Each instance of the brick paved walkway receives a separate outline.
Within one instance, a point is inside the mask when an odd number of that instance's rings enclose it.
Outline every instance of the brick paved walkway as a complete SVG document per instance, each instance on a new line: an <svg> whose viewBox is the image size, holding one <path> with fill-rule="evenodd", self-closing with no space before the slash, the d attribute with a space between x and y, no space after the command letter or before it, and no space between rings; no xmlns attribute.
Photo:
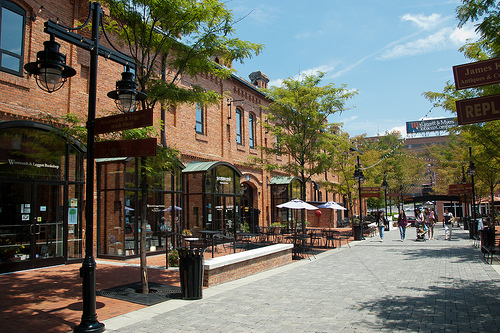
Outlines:
<svg viewBox="0 0 500 333"><path fill-rule="evenodd" d="M452 241L445 241L442 227L436 226L436 239L424 242L415 241L415 228L408 229L408 240L400 243L398 230L387 231L385 241L381 242L375 237L320 254L311 260L304 260L273 270L204 290L204 299L196 301L173 300L104 321L108 331L125 333L156 332L391 332L395 331L414 332L500 332L500 276L496 270L485 262L479 249L473 247L466 231L455 229Z"/></svg>
<svg viewBox="0 0 500 333"><path fill-rule="evenodd" d="M483 259L478 249L474 248L465 231L454 232L455 240L445 242L437 229L438 239L422 243L413 241L414 228L408 230L411 240L396 242L398 231L388 231L385 243L380 243L377 236L364 241L351 243L351 248L345 246L287 266L205 290L203 299L199 301L173 300L149 307L105 297L97 297L98 320L104 322L108 332L197 332L201 331L236 332L288 332L292 331L317 332L398 330L407 331L441 331L445 328L457 331L498 331L498 299L499 275ZM33 332L42 329L46 332L68 332L81 320L81 280L78 275L81 264L69 265L0 275L0 290L2 294L0 305L0 332ZM138 263L138 259L125 262L98 261L97 274L97 290L139 281L139 268L129 265ZM150 282L179 285L178 270L149 269ZM148 265L160 267L165 264L165 256L148 257Z"/></svg>

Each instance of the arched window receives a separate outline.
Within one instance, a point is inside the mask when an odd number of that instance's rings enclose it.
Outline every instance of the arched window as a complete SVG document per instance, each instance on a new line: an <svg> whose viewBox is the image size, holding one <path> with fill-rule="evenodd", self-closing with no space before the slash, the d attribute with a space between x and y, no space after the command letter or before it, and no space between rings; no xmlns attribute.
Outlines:
<svg viewBox="0 0 500 333"><path fill-rule="evenodd" d="M0 70L6 72L23 77L24 40L25 20L26 13L21 7L11 2L3 0L0 0Z"/></svg>
<svg viewBox="0 0 500 333"><path fill-rule="evenodd" d="M238 108L236 110L236 142L238 145L242 145L243 144L242 139L242 117L243 119L242 110Z"/></svg>
<svg viewBox="0 0 500 333"><path fill-rule="evenodd" d="M255 118L254 114L250 113L249 116L249 144L250 148L255 148Z"/></svg>

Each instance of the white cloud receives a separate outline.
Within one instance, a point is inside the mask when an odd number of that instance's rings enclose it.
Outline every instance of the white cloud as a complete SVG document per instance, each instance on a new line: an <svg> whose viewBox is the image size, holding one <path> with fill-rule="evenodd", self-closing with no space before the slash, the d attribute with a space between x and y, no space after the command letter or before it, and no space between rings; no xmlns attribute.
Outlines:
<svg viewBox="0 0 500 333"><path fill-rule="evenodd" d="M434 13L429 16L426 16L422 14L412 15L414 14L406 14L401 17L402 22L403 21L410 21L414 23L419 28L425 30L431 30L435 28L440 24L442 24L443 20L440 14L439 14Z"/></svg>
<svg viewBox="0 0 500 333"><path fill-rule="evenodd" d="M412 56L419 54L423 54L446 48L447 45L449 45L449 37L452 33L452 28L444 28L426 37L404 44L397 45L392 48L385 51L381 55L378 59L381 60L386 60L405 57Z"/></svg>
<svg viewBox="0 0 500 333"><path fill-rule="evenodd" d="M456 28L450 35L450 40L456 44L457 45L464 45L467 41L471 39L474 40L478 40L479 38L478 34L476 33L475 28L473 24L468 24L461 28Z"/></svg>

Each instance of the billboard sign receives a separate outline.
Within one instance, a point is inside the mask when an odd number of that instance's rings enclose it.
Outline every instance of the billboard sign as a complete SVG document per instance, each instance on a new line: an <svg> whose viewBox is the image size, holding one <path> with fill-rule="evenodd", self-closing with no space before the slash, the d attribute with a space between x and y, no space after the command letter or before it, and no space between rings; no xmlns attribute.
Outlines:
<svg viewBox="0 0 500 333"><path fill-rule="evenodd" d="M438 118L440 119L423 120L408 122L406 124L406 130L407 134L414 133L419 133L440 131L444 131L457 126L458 124L455 118Z"/></svg>

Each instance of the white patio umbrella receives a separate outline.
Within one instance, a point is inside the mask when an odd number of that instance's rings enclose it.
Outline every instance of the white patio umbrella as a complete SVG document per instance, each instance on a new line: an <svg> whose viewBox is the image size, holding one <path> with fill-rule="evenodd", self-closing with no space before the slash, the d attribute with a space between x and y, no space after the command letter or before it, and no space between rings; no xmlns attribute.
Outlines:
<svg viewBox="0 0 500 333"><path fill-rule="evenodd" d="M300 210L300 209L313 210L317 210L317 207L307 203L299 199L294 199L290 201L276 206L276 207L281 208L295 209ZM304 221L302 221L303 229L304 230L305 230L305 226Z"/></svg>
<svg viewBox="0 0 500 333"><path fill-rule="evenodd" d="M347 210L346 208L337 203L333 201L330 201L318 206L318 208L325 208L335 210ZM332 213L330 213L330 219L329 224L331 229L331 223Z"/></svg>
<svg viewBox="0 0 500 333"><path fill-rule="evenodd" d="M290 201L276 206L279 208L299 209L316 210L317 210L317 207L307 203L299 199L294 199Z"/></svg>

